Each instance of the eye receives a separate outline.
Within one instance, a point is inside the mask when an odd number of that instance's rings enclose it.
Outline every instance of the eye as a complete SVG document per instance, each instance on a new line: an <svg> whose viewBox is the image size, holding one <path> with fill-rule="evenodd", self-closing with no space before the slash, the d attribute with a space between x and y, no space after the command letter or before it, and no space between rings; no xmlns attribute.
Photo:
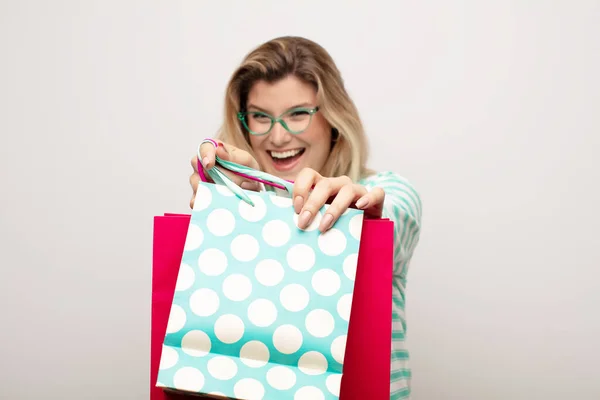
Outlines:
<svg viewBox="0 0 600 400"><path fill-rule="evenodd" d="M269 122L270 120L270 119L267 115L260 113L255 113L251 114L251 116L252 119L258 122Z"/></svg>
<svg viewBox="0 0 600 400"><path fill-rule="evenodd" d="M290 117L296 119L300 119L308 117L311 114L306 110L292 110L289 114Z"/></svg>

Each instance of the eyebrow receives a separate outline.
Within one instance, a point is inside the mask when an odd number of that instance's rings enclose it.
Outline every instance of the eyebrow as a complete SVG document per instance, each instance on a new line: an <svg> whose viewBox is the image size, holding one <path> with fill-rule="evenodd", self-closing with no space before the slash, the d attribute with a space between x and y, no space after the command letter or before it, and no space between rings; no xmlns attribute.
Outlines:
<svg viewBox="0 0 600 400"><path fill-rule="evenodd" d="M292 109L303 107L313 107L312 103L306 102L302 102L304 103L297 104L293 106L286 109L286 111L288 111ZM269 113L266 109L262 108L251 103L247 106L247 110L254 109L255 109L262 112Z"/></svg>

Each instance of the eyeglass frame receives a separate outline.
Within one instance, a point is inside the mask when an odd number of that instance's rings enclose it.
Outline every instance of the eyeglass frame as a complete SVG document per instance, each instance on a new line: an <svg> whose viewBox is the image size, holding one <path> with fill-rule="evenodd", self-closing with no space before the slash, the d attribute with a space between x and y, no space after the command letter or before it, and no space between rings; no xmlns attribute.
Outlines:
<svg viewBox="0 0 600 400"><path fill-rule="evenodd" d="M309 107L299 107L293 108L281 114L277 118L265 112L259 111L241 111L237 113L237 117L242 123L244 127L248 132L250 134L254 136L263 136L268 134L274 127L275 123L279 122L283 126L285 130L294 135L297 135L303 133L309 127L312 120L313 115L317 113L321 107L316 106L311 108ZM303 129L299 131L293 131L288 127L286 123L282 118L282 116L295 111L304 111L309 113L310 117L307 126ZM261 115L269 118L271 122L269 129L263 133L256 133L250 129L246 121L245 122L245 117L250 114L253 115Z"/></svg>

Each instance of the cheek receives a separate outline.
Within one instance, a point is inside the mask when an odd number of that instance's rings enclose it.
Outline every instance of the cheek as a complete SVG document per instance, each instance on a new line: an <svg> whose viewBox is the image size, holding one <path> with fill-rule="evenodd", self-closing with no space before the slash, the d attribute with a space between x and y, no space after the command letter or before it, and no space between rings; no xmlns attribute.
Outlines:
<svg viewBox="0 0 600 400"><path fill-rule="evenodd" d="M250 135L249 139L249 143L253 151L257 152L263 148L266 141L266 137L258 137Z"/></svg>

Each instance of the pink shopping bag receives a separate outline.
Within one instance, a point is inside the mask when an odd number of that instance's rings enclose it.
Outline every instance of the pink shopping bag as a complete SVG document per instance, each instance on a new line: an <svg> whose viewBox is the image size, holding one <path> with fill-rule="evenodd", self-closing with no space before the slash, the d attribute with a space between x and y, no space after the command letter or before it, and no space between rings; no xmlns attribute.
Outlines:
<svg viewBox="0 0 600 400"><path fill-rule="evenodd" d="M388 400L390 396L391 340L392 314L393 242L394 222L387 219L370 220L365 218L363 225L349 326L340 395L340 400Z"/></svg>
<svg viewBox="0 0 600 400"><path fill-rule="evenodd" d="M171 306L174 294L180 264L186 239L190 216L177 214L166 214L162 216L155 216L154 221L153 249L152 286L151 333L151 343L150 400L164 400L168 398L161 388L155 387L158 374L163 341L165 336Z"/></svg>
<svg viewBox="0 0 600 400"><path fill-rule="evenodd" d="M357 267L354 293L350 318L340 395L340 400L388 400L390 393L390 380L393 250L393 222L386 219L364 220ZM151 400L161 400L187 397L183 394L171 393L156 386L162 347L186 237L190 215L172 214L155 217L153 252L152 336L151 350Z"/></svg>

